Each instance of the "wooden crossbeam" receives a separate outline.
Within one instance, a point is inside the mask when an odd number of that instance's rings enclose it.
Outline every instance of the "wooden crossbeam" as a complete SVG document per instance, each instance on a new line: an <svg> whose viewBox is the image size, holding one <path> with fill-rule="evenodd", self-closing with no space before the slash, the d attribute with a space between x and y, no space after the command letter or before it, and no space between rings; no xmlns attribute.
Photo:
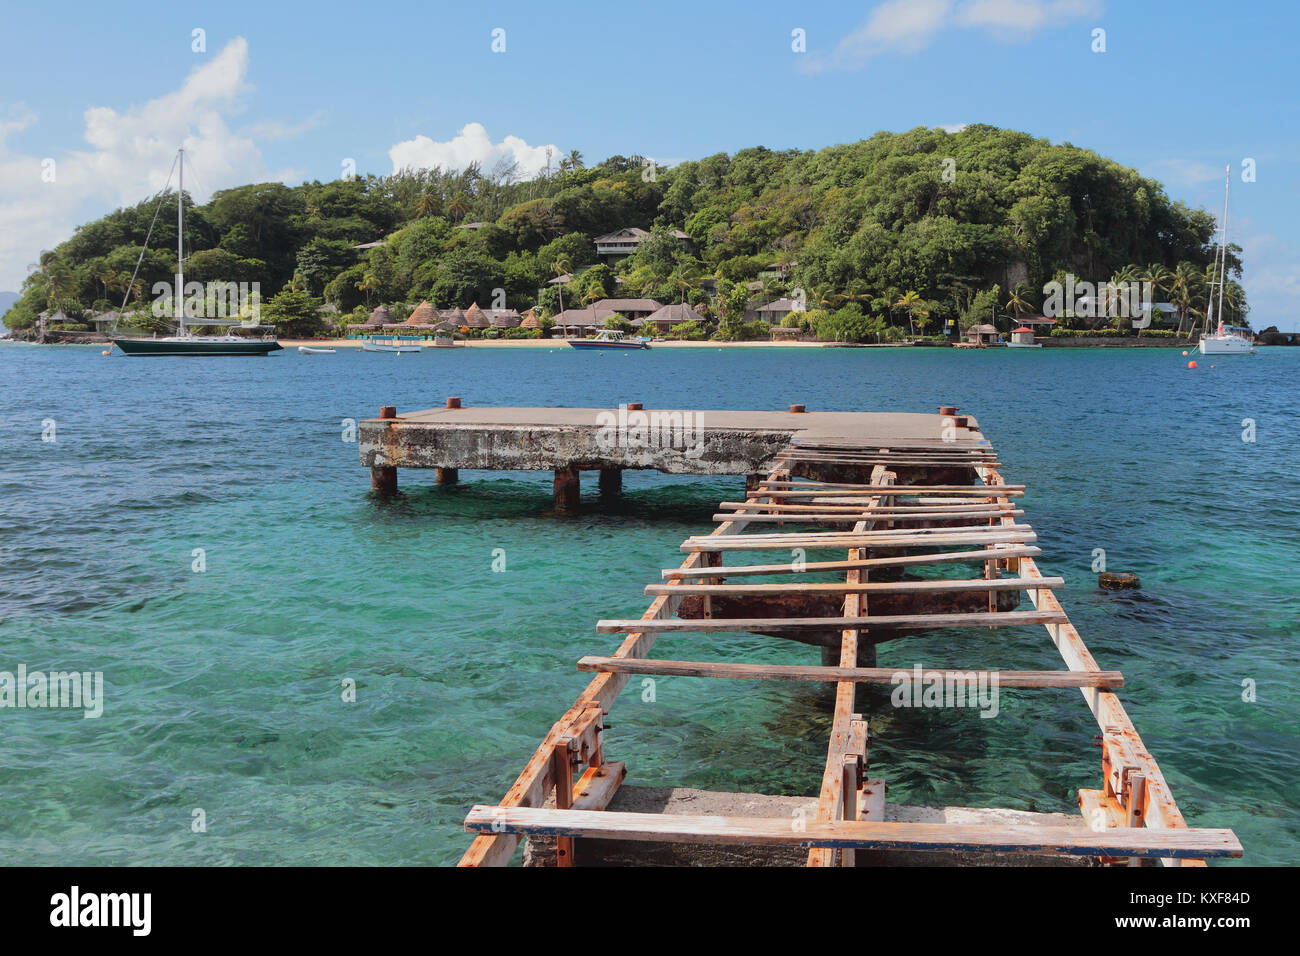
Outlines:
<svg viewBox="0 0 1300 956"><path fill-rule="evenodd" d="M842 582L755 584L654 584L646 586L645 593L652 596L661 594L759 596L794 594L843 594L852 593L875 594L981 592L1064 587L1064 578L1019 578L933 579L852 583Z"/></svg>
<svg viewBox="0 0 1300 956"><path fill-rule="evenodd" d="M881 490L867 487L849 488L826 487L818 488L759 489L758 493L775 500L784 500L802 498L843 498L849 501L866 498ZM916 490L911 492L901 491L895 498L929 497L931 493L922 489L929 488L933 493L947 496L969 496L987 499L997 497L1023 497L1023 492L1013 492L1003 495L993 493L980 486L913 486Z"/></svg>
<svg viewBox="0 0 1300 956"><path fill-rule="evenodd" d="M973 468L978 465L999 466L999 461L972 458L966 459L885 458L875 457L850 457L815 455L793 455L786 460L791 463L836 464L868 466L881 465L920 468L953 468L968 467Z"/></svg>
<svg viewBox="0 0 1300 956"><path fill-rule="evenodd" d="M955 529L929 528L896 529L889 527L877 530L868 528L862 530L834 531L764 532L760 535L745 533L698 535L690 537L687 541L708 541L716 543L743 542L757 537L763 540L784 540L803 539L825 542L831 547L843 542L850 547L859 545L849 543L861 539L905 537L918 539L946 534L979 532L1000 533L1032 532L1032 525L1003 522L997 525L974 529L960 528ZM746 519L742 517L735 520L742 522Z"/></svg>
<svg viewBox="0 0 1300 956"><path fill-rule="evenodd" d="M1024 511L1014 509L985 513L932 511L900 513L896 512L876 512L822 513L810 512L746 515L743 520L747 523L816 524L849 523L865 519L888 520L895 524L909 522L939 520L963 520L988 522L992 517L1024 515ZM730 513L719 513L712 516L715 522L734 521L738 516Z"/></svg>
<svg viewBox="0 0 1300 956"><path fill-rule="evenodd" d="M800 491L845 490L879 492L905 496L938 492L976 494L987 497L1008 496L1015 492L1024 492L1026 485L1001 485L997 486L968 484L952 485L891 485L803 481L764 481L759 489L762 493L783 494L789 491Z"/></svg>
<svg viewBox="0 0 1300 956"><path fill-rule="evenodd" d="M682 580L698 578L721 578L775 574L814 573L864 568L902 567L951 563L982 563L989 559L1006 559L1040 556L1041 549L1031 546L999 548L924 554L915 554L871 559L753 565L720 565L707 568L674 568L661 570L661 578L669 580Z"/></svg>
<svg viewBox="0 0 1300 956"><path fill-rule="evenodd" d="M848 682L887 685L911 682L913 672L905 669L753 664L675 660L655 660L585 656L578 661L577 670L584 671L709 678L811 682ZM998 671L926 668L924 673L927 680L938 679L945 684L961 682L969 686L972 681L1004 688L1068 688L1095 687L1111 689L1124 686L1122 674L1117 671Z"/></svg>
<svg viewBox="0 0 1300 956"><path fill-rule="evenodd" d="M641 620L609 619L597 621L596 631L600 633L618 633L634 631L649 633L763 633L787 630L831 630L885 628L893 630L933 629L955 627L996 627L1056 623L1068 620L1064 614L1033 611L1008 611L1000 612L942 613L914 615L869 615L853 617L721 618Z"/></svg>
<svg viewBox="0 0 1300 956"><path fill-rule="evenodd" d="M924 535L909 535L905 533L869 532L836 537L832 535L746 535L724 540L704 538L689 538L679 549L684 552L708 552L807 549L914 547L944 546L968 544L1027 543L1036 540L1036 534L1030 531L1004 531L993 529L966 532L956 529L930 529L936 533Z"/></svg>
<svg viewBox="0 0 1300 956"><path fill-rule="evenodd" d="M754 504L739 502L720 502L719 508L760 512L814 512L818 511L862 513L883 515L910 514L940 510L951 512L997 514L1008 511L1008 507L997 503L957 504L950 500L910 505L895 505L874 507L858 504L832 505L816 499L809 503L799 504L780 502L769 502Z"/></svg>
<svg viewBox="0 0 1300 956"><path fill-rule="evenodd" d="M783 819L570 810L474 805L465 820L466 832L485 834L496 833L651 842L779 845L833 848L942 850L976 852L1019 852L1060 856L1117 856L1195 858L1241 857L1243 850L1232 831L1223 829L1170 829L1128 828L1093 831L1083 827L1052 827L861 821L807 821L798 829Z"/></svg>
<svg viewBox="0 0 1300 956"><path fill-rule="evenodd" d="M890 443L890 452L947 453L969 452L979 454L993 454L992 444L984 439L976 441L958 441L954 442L938 440L926 442L915 442L907 444ZM795 437L791 442L790 449L813 449L840 450L875 452L879 450L875 443L848 441L821 441Z"/></svg>

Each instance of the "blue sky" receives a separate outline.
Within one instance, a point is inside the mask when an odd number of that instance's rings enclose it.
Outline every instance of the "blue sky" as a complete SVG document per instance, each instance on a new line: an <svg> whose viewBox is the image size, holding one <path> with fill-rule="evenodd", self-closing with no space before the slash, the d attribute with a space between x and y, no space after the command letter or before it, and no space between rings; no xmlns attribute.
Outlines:
<svg viewBox="0 0 1300 956"><path fill-rule="evenodd" d="M17 289L29 263L82 222L158 189L180 139L193 151L191 188L201 201L213 190L254 180L335 179L350 158L360 172L391 173L396 161L450 163L512 155L528 166L550 145L594 159L636 152L666 163L752 146L817 148L889 130L983 122L1089 148L1162 180L1173 197L1219 211L1224 164L1234 167L1230 237L1244 245L1253 325L1300 329L1295 297L1300 288L1300 154L1295 43L1300 14L1290 1L1219 3L1154 0L898 0L882 3L604 3L600 5L519 3L230 3L135 4L132 16L110 3L11 4L0 71L0 289ZM1242 182L1242 161L1255 161L1256 182ZM807 52L792 50L794 30L803 30ZM1105 30L1105 52L1092 52L1097 28ZM194 52L193 30L203 29L206 50ZM492 51L495 29L504 30L504 52ZM53 159L53 182L41 177Z"/></svg>

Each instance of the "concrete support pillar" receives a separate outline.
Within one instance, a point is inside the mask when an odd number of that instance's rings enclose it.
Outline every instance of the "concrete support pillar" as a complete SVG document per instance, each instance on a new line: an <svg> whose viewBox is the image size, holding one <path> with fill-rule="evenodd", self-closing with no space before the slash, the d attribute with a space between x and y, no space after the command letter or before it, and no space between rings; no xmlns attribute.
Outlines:
<svg viewBox="0 0 1300 956"><path fill-rule="evenodd" d="M553 484L555 508L558 514L574 514L578 511L580 495L580 481L578 468L572 466L555 470Z"/></svg>
<svg viewBox="0 0 1300 956"><path fill-rule="evenodd" d="M747 495L753 493L764 480L766 476L759 474L751 474L746 476L746 484L745 489Z"/></svg>
<svg viewBox="0 0 1300 956"><path fill-rule="evenodd" d="M614 496L620 494L622 489L622 469L616 468L602 468L599 472L599 491L602 496Z"/></svg>
<svg viewBox="0 0 1300 956"><path fill-rule="evenodd" d="M439 485L452 485L458 483L458 469L454 468L449 468L437 467L435 470L435 483Z"/></svg>
<svg viewBox="0 0 1300 956"><path fill-rule="evenodd" d="M397 469L393 466L376 466L371 468L371 487L373 491L386 496L396 494L397 490Z"/></svg>

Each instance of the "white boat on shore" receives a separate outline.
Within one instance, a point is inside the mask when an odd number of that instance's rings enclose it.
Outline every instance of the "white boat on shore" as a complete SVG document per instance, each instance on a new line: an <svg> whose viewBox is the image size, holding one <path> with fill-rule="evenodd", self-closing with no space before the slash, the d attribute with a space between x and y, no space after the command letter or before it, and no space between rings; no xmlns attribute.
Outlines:
<svg viewBox="0 0 1300 956"><path fill-rule="evenodd" d="M302 354L334 354L336 350L332 347L324 347L298 346L298 352Z"/></svg>
<svg viewBox="0 0 1300 956"><path fill-rule="evenodd" d="M373 337L366 340L362 347L363 351L370 352L393 353L417 353L421 351L421 346L410 340L395 337Z"/></svg>

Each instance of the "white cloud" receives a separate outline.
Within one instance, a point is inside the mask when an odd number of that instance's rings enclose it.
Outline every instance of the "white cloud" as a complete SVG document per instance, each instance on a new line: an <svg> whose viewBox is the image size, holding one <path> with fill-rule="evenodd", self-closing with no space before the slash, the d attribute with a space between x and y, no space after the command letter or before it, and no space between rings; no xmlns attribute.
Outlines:
<svg viewBox="0 0 1300 956"><path fill-rule="evenodd" d="M1170 187L1190 189L1214 182L1222 183L1225 177L1225 170L1223 166L1203 161L1179 158L1171 158L1153 161L1143 166L1142 172Z"/></svg>
<svg viewBox="0 0 1300 956"><path fill-rule="evenodd" d="M480 123L472 122L465 125L454 138L446 141L436 141L423 135L396 144L388 151L395 173L404 169L424 169L440 167L446 170L461 170L473 163L478 163L485 174L489 172L502 160L518 164L517 176L528 178L544 170L548 163L547 150L551 151L550 161L552 169L556 167L563 155L557 145L531 146L521 138L508 135L499 143L492 142L485 127Z"/></svg>
<svg viewBox="0 0 1300 956"><path fill-rule="evenodd" d="M873 57L888 53L915 53L927 48L941 31L952 28L979 29L1000 40L1024 41L1039 30L1100 13L1104 6L1101 0L886 0L872 9L864 22L840 41L831 55L813 55L799 59L805 72L819 72L829 69L854 69L862 67Z"/></svg>
<svg viewBox="0 0 1300 956"><path fill-rule="evenodd" d="M212 57L193 69L178 89L120 112L107 106L90 107L84 114L86 149L50 150L42 157L10 149L5 137L34 127L37 118L28 111L0 124L0 289L17 289L42 248L51 248L72 234L77 224L99 216L115 206L137 203L156 193L166 181L178 145L187 150L186 188L198 203L206 201L214 190L249 182L290 178L295 171L269 172L253 136L256 126L240 132L231 131L226 119L238 113L250 88L245 81L249 58L247 41L238 36ZM42 161L48 158L55 161L53 182L42 181Z"/></svg>
<svg viewBox="0 0 1300 956"><path fill-rule="evenodd" d="M958 133L968 128L969 124L967 123L957 123L953 124L940 124L939 128L950 134Z"/></svg>

